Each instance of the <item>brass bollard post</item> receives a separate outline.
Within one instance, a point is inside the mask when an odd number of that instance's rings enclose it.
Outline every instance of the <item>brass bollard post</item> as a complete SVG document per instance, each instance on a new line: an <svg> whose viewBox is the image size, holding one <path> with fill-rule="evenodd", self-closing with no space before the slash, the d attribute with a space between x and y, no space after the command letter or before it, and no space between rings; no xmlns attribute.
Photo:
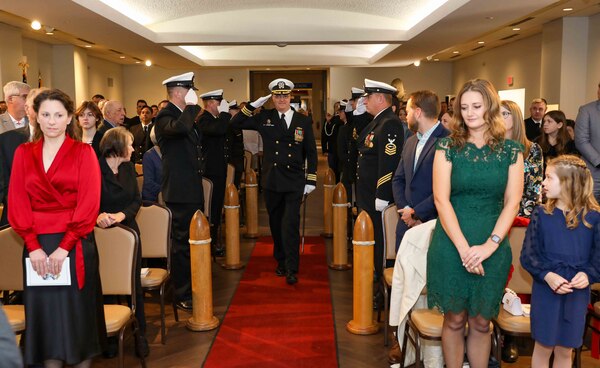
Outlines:
<svg viewBox="0 0 600 368"><path fill-rule="evenodd" d="M333 194L333 201L332 205L333 209L333 261L329 265L330 268L336 270L347 270L351 268L351 264L348 264L347 243L347 226L348 216L347 212L350 204L347 201L346 189L342 183L338 183L335 188Z"/></svg>
<svg viewBox="0 0 600 368"><path fill-rule="evenodd" d="M225 263L221 263L221 266L229 270L235 270L243 268L244 266L240 261L240 248L239 225L239 209L240 209L238 193L237 189L233 183L231 183L227 186L224 204L225 213L226 245L226 252Z"/></svg>
<svg viewBox="0 0 600 368"><path fill-rule="evenodd" d="M253 239L258 238L258 187L256 173L252 170L250 170L245 173L246 209L246 233L243 237Z"/></svg>
<svg viewBox="0 0 600 368"><path fill-rule="evenodd" d="M206 218L202 212L198 210L193 217L190 224L190 247L192 290L193 310L192 317L188 319L186 326L189 330L196 331L206 331L214 329L219 325L219 321L213 314L212 285L210 243L211 245L210 231L210 227Z"/></svg>
<svg viewBox="0 0 600 368"><path fill-rule="evenodd" d="M372 221L366 211L362 211L357 218L353 235L354 255L353 278L353 319L347 323L346 328L350 333L361 335L368 335L377 333L379 328L378 324L373 318L373 273L374 233Z"/></svg>
<svg viewBox="0 0 600 368"><path fill-rule="evenodd" d="M333 220L332 215L332 205L333 189L335 186L335 174L330 167L326 172L323 186L324 188L324 200L323 204L324 206L323 210L324 228L323 233L320 235L327 238L331 238L333 236L332 227Z"/></svg>

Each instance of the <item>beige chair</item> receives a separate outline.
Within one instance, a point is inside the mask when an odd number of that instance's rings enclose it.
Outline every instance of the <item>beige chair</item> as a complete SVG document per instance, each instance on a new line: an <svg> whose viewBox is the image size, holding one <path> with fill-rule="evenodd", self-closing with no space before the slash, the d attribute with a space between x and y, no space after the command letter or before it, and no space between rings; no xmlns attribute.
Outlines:
<svg viewBox="0 0 600 368"><path fill-rule="evenodd" d="M99 256L99 269L102 286L102 290L105 295L131 295L131 308L125 305L115 304L104 305L106 327L108 336L118 335L119 343L118 342L119 367L124 368L123 340L125 331L130 324L133 328L133 332L136 342L139 338L139 326L135 314L136 305L135 290L135 265L137 246L140 240L134 230L119 224L112 227L104 229L97 227L93 229ZM141 355L140 359L142 367L146 368L145 359Z"/></svg>
<svg viewBox="0 0 600 368"><path fill-rule="evenodd" d="M212 198L213 184L211 180L204 177L203 177L202 181L204 198L204 213L206 217L210 224L211 210L211 204Z"/></svg>
<svg viewBox="0 0 600 368"><path fill-rule="evenodd" d="M135 169L138 176L142 176L143 174L143 165L141 164L136 163L135 165Z"/></svg>
<svg viewBox="0 0 600 368"><path fill-rule="evenodd" d="M0 290L3 290L6 295L8 291L23 291L23 240L11 227L5 226L0 231L0 242L2 249L2 255L0 258ZM25 331L25 314L23 305L3 305L2 307L5 313L13 331L16 334L20 334Z"/></svg>
<svg viewBox="0 0 600 368"><path fill-rule="evenodd" d="M140 193L141 194L143 187L143 175L138 175L136 178L137 182L138 190Z"/></svg>
<svg viewBox="0 0 600 368"><path fill-rule="evenodd" d="M521 266L520 257L522 247L525 237L527 227L513 227L510 231L508 240L511 246L512 256L512 262L514 269L511 279L508 284L507 287L519 294L531 294L533 281L531 275ZM498 341L502 341L504 335L508 335L518 337L527 337L531 336L530 323L530 318L523 316L515 316L509 313L501 306L498 316L493 320L495 333ZM500 357L501 347L499 343L497 354ZM501 359L499 359L500 365L502 364Z"/></svg>
<svg viewBox="0 0 600 368"><path fill-rule="evenodd" d="M383 312L385 317L384 330L384 346L388 345L389 304L390 303L389 298L391 291L394 267L386 267L387 262L388 260L395 261L396 257L396 251L395 247L396 241L396 227L399 220L399 217L395 203L392 203L385 208L382 212L383 245L384 249L382 286L384 298Z"/></svg>
<svg viewBox="0 0 600 368"><path fill-rule="evenodd" d="M147 274L141 277L141 282L142 288L146 291L150 291L159 290L161 319L161 343L165 344L166 340L165 325L165 288L170 276L170 270L171 260L170 256L171 242L170 238L171 234L171 221L172 215L170 210L163 206L155 204L145 207L141 207L136 216L136 221L139 227L142 247L142 258L157 258L166 259L166 269L160 268L150 268Z"/></svg>

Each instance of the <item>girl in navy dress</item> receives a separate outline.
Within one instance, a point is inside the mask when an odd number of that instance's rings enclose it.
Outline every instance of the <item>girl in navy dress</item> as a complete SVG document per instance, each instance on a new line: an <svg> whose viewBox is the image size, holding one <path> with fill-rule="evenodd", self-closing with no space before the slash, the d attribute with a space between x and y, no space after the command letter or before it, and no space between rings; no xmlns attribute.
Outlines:
<svg viewBox="0 0 600 368"><path fill-rule="evenodd" d="M548 199L545 205L534 210L527 231L520 259L523 266L533 277L533 285L531 301L531 331L535 344L532 360L532 368L548 367L550 355L554 353L554 367L570 367L572 349L581 346L584 332L586 311L590 298L589 284L600 281L600 208L593 195L593 180L589 170L580 158L570 155L562 155L549 161L543 183L543 190Z"/></svg>

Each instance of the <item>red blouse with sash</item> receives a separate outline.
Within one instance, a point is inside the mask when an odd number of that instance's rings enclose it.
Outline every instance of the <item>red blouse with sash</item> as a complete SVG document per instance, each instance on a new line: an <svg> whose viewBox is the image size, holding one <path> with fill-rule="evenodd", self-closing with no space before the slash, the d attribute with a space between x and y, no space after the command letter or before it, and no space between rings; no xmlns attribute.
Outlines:
<svg viewBox="0 0 600 368"><path fill-rule="evenodd" d="M85 276L81 239L93 231L99 211L101 180L98 160L92 148L88 144L77 142L67 136L46 173L44 169L42 154L43 140L23 144L18 147L15 154L9 186L9 223L23 239L29 252L42 248L36 235L41 234L66 233L58 246L70 252L76 246L76 272L79 288L83 288Z"/></svg>

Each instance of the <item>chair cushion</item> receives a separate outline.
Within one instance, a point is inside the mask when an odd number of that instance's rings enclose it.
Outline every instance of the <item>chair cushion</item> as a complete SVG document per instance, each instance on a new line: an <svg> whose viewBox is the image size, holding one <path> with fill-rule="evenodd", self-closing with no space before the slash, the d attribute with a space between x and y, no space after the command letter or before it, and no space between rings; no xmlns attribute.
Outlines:
<svg viewBox="0 0 600 368"><path fill-rule="evenodd" d="M389 287L391 287L392 283L393 274L394 268L385 268L383 272L383 278L385 282L385 284Z"/></svg>
<svg viewBox="0 0 600 368"><path fill-rule="evenodd" d="M120 305L115 305L111 304L109 305L104 305L105 321L108 335L112 335L119 331L121 327L127 323L132 316L132 311L128 306Z"/></svg>
<svg viewBox="0 0 600 368"><path fill-rule="evenodd" d="M441 337L443 322L443 315L436 309L418 309L412 311L410 317L412 321L421 334L431 337Z"/></svg>
<svg viewBox="0 0 600 368"><path fill-rule="evenodd" d="M141 282L142 288L151 288L159 286L166 280L168 275L167 270L160 268L150 268L146 276L141 277Z"/></svg>
<svg viewBox="0 0 600 368"><path fill-rule="evenodd" d="M25 314L23 305L3 305L2 308L12 329L16 333L21 332L25 330Z"/></svg>
<svg viewBox="0 0 600 368"><path fill-rule="evenodd" d="M499 314L496 320L499 326L502 330L507 332L527 334L531 332L530 327L530 318L522 316L515 316L504 310L501 306Z"/></svg>
<svg viewBox="0 0 600 368"><path fill-rule="evenodd" d="M594 308L594 312L599 315L600 315L600 302L596 302L596 304L595 302L593 306Z"/></svg>

